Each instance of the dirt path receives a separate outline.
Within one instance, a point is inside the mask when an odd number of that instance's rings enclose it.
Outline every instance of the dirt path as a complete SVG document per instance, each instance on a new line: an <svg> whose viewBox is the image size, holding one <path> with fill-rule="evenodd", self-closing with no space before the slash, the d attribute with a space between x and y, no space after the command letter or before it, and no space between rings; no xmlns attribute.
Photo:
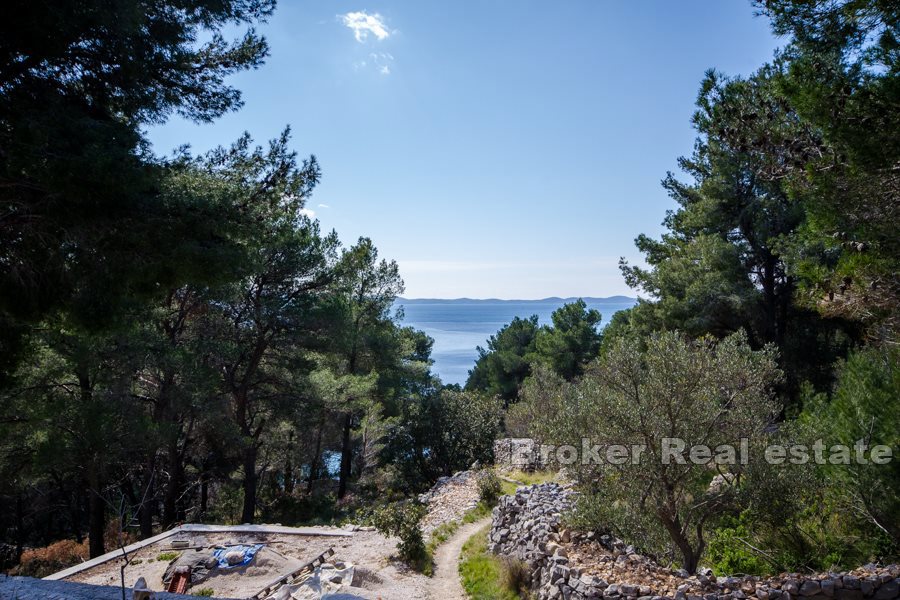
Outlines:
<svg viewBox="0 0 900 600"><path fill-rule="evenodd" d="M438 547L434 555L434 575L430 580L427 588L429 597L435 600L466 600L466 595L461 585L458 571L459 557L462 547L467 540L479 530L491 522L491 517L489 516L473 523L462 525L452 537Z"/></svg>

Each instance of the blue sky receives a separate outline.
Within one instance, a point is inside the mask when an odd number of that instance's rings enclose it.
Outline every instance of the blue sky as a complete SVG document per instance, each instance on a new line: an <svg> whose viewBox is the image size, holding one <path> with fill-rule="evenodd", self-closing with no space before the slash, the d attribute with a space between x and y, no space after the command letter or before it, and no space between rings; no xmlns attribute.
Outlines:
<svg viewBox="0 0 900 600"><path fill-rule="evenodd" d="M676 170L676 158L691 151L694 135L689 122L700 80L708 67L746 76L771 57L778 42L747 0L682 0L532 2L523 0L364 2L282 0L273 17L259 29L269 40L272 55L260 69L234 76L230 81L244 92L245 107L208 125L197 125L177 119L148 131L157 153L166 154L186 142L198 153L233 140L247 130L262 144L290 124L295 148L301 155L316 154L323 168L323 180L308 205L326 230L335 229L347 245L361 236L371 237L384 257L398 260L409 297L531 298L631 294L616 268L619 256L640 260L632 241L640 233L659 235L664 212L674 205L659 185L667 170Z"/></svg>

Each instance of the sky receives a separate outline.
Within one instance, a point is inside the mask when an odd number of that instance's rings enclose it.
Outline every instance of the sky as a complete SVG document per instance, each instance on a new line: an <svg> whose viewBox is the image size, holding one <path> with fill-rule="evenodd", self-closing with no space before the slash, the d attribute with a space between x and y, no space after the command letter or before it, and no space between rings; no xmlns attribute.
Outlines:
<svg viewBox="0 0 900 600"><path fill-rule="evenodd" d="M157 154L168 154L184 143L198 153L233 142L246 130L262 145L290 125L293 148L302 156L317 155L324 177L305 207L326 231L334 228L347 246L362 236L372 238L382 257L398 261L409 298L517 298L637 295L624 284L617 265L620 256L640 264L633 240L640 233L659 236L665 211L675 206L659 184L667 171L677 171L677 157L690 154L695 136L690 121L701 78L709 67L731 75L748 75L771 58L779 42L748 0L600 0L537 2L525 0L401 1L282 0L273 16L257 30L268 38L271 55L259 69L234 75L228 82L243 91L244 107L209 124L199 125L176 118L147 132Z"/></svg>

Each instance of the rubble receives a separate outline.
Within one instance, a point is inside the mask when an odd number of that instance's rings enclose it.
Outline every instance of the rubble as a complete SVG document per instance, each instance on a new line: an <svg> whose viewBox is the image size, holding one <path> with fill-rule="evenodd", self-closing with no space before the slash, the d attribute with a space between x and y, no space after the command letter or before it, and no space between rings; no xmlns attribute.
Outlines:
<svg viewBox="0 0 900 600"><path fill-rule="evenodd" d="M419 496L419 501L428 505L428 511L421 523L423 534L427 537L438 527L445 523L461 520L464 514L475 507L479 500L479 493L476 472L471 470L458 472L451 477L443 477L437 481L430 491Z"/></svg>
<svg viewBox="0 0 900 600"><path fill-rule="evenodd" d="M572 506L575 492L553 483L518 488L515 495L503 497L494 511L489 540L489 551L522 560L531 571L531 586L539 600L559 599L574 600L601 598L620 600L892 600L900 596L900 564L881 567L869 565L847 573L827 573L812 575L793 573L767 578L749 576L713 577L710 570L691 576L684 571L662 567L621 540L596 532L576 532L565 529L561 523L561 515Z"/></svg>

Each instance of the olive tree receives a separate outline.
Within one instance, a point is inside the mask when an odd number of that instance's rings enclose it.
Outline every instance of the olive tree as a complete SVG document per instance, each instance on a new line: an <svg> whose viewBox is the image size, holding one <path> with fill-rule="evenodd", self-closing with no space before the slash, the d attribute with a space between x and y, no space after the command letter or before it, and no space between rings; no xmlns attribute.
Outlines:
<svg viewBox="0 0 900 600"><path fill-rule="evenodd" d="M692 341L677 333L660 333L641 342L625 339L618 341L558 404L563 414L550 416L545 421L554 431L543 432L543 439L578 444L582 459L574 466L583 490L579 517L614 528L627 539L638 540L650 551L680 553L684 569L694 573L705 548L704 527L739 499L742 473L746 468L741 451L751 437L760 434L776 411L771 388L779 376L772 350L753 351L742 332L716 342L706 339Z"/></svg>

